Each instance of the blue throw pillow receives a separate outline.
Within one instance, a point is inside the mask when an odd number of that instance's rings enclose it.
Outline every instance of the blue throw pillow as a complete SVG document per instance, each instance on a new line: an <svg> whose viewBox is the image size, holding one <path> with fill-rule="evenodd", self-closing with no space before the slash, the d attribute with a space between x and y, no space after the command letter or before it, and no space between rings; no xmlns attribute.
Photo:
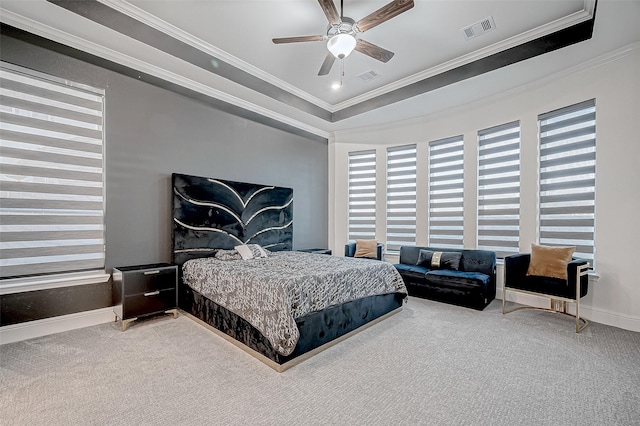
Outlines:
<svg viewBox="0 0 640 426"><path fill-rule="evenodd" d="M462 254L458 252L439 252L421 249L419 252L418 260L416 265L426 267L430 269L442 269L459 270L460 262Z"/></svg>

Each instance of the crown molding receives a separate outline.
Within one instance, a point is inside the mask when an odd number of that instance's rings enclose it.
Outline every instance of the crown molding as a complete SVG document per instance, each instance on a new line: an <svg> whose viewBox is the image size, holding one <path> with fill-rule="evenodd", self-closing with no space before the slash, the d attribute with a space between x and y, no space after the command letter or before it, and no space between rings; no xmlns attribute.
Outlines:
<svg viewBox="0 0 640 426"><path fill-rule="evenodd" d="M492 55L572 26L587 21L593 17L593 9L587 11L587 3L595 4L595 0L586 0L584 9L533 29L502 41L438 65L381 87L332 106L330 110L332 113L358 104L399 89L409 85Z"/></svg>
<svg viewBox="0 0 640 426"><path fill-rule="evenodd" d="M228 63L233 66L299 97L324 109L330 111L332 107L332 105L286 82L224 51L161 19L123 0L97 0L101 3L113 9L145 24L195 48L207 54L215 57Z"/></svg>
<svg viewBox="0 0 640 426"><path fill-rule="evenodd" d="M305 100L332 113L336 112L399 89L409 85L483 58L588 20L592 18L595 10L596 0L585 0L583 10L566 16L510 38L462 56L381 87L336 104L330 104L234 56L151 14L124 0L96 0L101 3L195 48L207 54L218 58L233 66Z"/></svg>
<svg viewBox="0 0 640 426"><path fill-rule="evenodd" d="M354 135L364 132L375 132L391 130L400 127L418 126L424 124L426 120L430 120L470 110L517 95L521 93L538 89L547 85L554 80L587 72L604 65L615 62L640 51L640 40L580 63L574 66L533 81L493 95L462 105L419 116L373 126L363 126L334 131L331 136L334 143L341 144L336 138Z"/></svg>
<svg viewBox="0 0 640 426"><path fill-rule="evenodd" d="M330 133L279 113L200 83L164 69L81 38L25 17L0 7L0 14L2 18L2 22L35 34L48 39L97 56L181 86L220 100L255 113L327 139Z"/></svg>

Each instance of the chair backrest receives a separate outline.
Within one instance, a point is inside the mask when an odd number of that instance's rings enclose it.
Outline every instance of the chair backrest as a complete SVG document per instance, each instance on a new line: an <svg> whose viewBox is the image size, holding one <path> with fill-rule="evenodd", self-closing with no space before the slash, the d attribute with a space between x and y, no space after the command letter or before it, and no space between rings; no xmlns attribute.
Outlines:
<svg viewBox="0 0 640 426"><path fill-rule="evenodd" d="M345 256L348 257L354 257L356 250L356 242L354 241L349 241L345 246ZM383 254L384 244L382 243L377 243L377 255L376 259L378 260L382 260Z"/></svg>

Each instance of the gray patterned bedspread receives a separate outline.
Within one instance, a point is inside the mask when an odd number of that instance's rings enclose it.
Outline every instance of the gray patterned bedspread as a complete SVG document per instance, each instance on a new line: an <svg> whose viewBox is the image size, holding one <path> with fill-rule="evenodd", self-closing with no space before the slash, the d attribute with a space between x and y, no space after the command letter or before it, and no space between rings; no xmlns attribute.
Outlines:
<svg viewBox="0 0 640 426"><path fill-rule="evenodd" d="M332 256L300 252L273 252L266 258L224 261L211 257L190 260L183 265L184 282L194 290L245 319L262 333L280 354L287 356L295 349L299 336L295 319L306 314L322 310L330 306L370 296L397 292L406 294L407 290L399 273L390 263L364 259Z"/></svg>

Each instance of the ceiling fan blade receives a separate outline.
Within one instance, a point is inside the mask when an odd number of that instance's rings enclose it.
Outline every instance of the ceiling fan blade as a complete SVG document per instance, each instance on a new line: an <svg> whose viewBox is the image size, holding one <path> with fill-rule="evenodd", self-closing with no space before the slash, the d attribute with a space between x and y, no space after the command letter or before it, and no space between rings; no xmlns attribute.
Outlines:
<svg viewBox="0 0 640 426"><path fill-rule="evenodd" d="M356 23L359 32L364 32L376 26L381 24L394 17L410 9L414 6L414 0L395 0L363 18Z"/></svg>
<svg viewBox="0 0 640 426"><path fill-rule="evenodd" d="M276 38L272 39L273 43L277 44L290 43L302 42L319 41L323 41L328 37L324 35L316 35L314 36L300 36L292 37Z"/></svg>
<svg viewBox="0 0 640 426"><path fill-rule="evenodd" d="M334 0L318 0L320 5L324 12L328 20L331 25L340 25L341 21L340 17L333 1Z"/></svg>
<svg viewBox="0 0 640 426"><path fill-rule="evenodd" d="M327 75L330 71L336 59L331 52L328 52L320 69L318 73L318 77L319 76Z"/></svg>
<svg viewBox="0 0 640 426"><path fill-rule="evenodd" d="M394 53L371 43L361 39L358 39L356 45L355 50L366 55L378 60L384 63L388 62L394 55Z"/></svg>

